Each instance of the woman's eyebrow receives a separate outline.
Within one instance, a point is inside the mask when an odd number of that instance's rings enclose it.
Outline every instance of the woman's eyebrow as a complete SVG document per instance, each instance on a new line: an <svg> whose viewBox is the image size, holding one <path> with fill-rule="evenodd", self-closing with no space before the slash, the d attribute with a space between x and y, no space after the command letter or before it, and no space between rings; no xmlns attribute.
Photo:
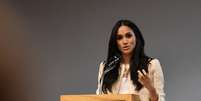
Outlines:
<svg viewBox="0 0 201 101"><path fill-rule="evenodd" d="M132 34L132 32L126 32L128 33L124 33L127 34ZM117 33L117 35L122 35L122 33Z"/></svg>
<svg viewBox="0 0 201 101"><path fill-rule="evenodd" d="M127 34L132 34L132 32L126 32L128 33L124 33Z"/></svg>

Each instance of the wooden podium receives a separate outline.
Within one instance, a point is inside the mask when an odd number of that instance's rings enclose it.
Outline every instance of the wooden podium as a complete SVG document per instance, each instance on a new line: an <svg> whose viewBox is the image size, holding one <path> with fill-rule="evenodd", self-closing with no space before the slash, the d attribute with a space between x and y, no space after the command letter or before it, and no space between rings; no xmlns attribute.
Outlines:
<svg viewBox="0 0 201 101"><path fill-rule="evenodd" d="M91 94L93 95L88 94L90 95L64 95L60 96L60 101L140 101L139 98L139 96L138 95L128 94L109 94L97 95L93 94L95 95Z"/></svg>

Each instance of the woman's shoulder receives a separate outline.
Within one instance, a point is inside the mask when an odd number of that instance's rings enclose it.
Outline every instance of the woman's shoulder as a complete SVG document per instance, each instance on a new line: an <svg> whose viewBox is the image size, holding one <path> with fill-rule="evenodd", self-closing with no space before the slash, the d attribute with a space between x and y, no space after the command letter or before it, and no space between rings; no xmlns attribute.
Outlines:
<svg viewBox="0 0 201 101"><path fill-rule="evenodd" d="M99 67L104 67L106 63L106 61L101 61L99 65Z"/></svg>
<svg viewBox="0 0 201 101"><path fill-rule="evenodd" d="M160 64L160 63L159 59L155 58L150 58L150 62L148 63L153 64Z"/></svg>
<svg viewBox="0 0 201 101"><path fill-rule="evenodd" d="M149 63L149 68L152 70L157 70L162 68L160 63L159 59L155 58L152 58Z"/></svg>
<svg viewBox="0 0 201 101"><path fill-rule="evenodd" d="M99 71L103 71L103 70L105 66L105 61L101 61L99 65Z"/></svg>

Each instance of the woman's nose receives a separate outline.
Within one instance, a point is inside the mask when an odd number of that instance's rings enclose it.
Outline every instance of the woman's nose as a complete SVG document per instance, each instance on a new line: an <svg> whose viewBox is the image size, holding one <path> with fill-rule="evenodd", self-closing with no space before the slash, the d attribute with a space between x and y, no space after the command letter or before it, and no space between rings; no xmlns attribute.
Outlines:
<svg viewBox="0 0 201 101"><path fill-rule="evenodd" d="M125 36L122 41L123 41L123 44L127 44L128 42L128 40Z"/></svg>

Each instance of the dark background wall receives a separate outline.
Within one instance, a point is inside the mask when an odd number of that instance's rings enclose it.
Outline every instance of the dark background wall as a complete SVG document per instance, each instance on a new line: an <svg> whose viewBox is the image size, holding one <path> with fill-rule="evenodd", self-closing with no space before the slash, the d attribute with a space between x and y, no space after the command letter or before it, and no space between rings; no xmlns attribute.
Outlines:
<svg viewBox="0 0 201 101"><path fill-rule="evenodd" d="M11 50L15 47L23 44L23 51L26 51L24 57L18 57L24 59L23 68L17 70L13 69L17 73L22 74L18 78L22 88L21 95L26 95L33 101L58 101L60 95L67 94L95 94L97 82L97 76L99 63L106 58L107 52L107 48L109 37L112 27L117 20L122 19L129 19L135 22L140 28L146 41L146 53L151 56L158 58L162 65L165 78L165 83L166 101L199 101L201 90L200 83L201 85L201 53L201 48L199 44L201 43L201 33L200 29L201 23L201 5L200 7L201 1L197 0L192 0L188 1L182 0L134 0L126 1L120 0L40 0L10 0L4 4L5 8L10 9L4 11L5 15L9 12L16 15L15 21L7 22L12 24L11 29L18 29L19 25L16 22L20 23L21 32L26 33L19 38L11 35L6 37L13 38L23 43L14 44L12 48L8 48ZM19 53L23 54L24 52L20 51ZM15 31L9 33L17 33ZM15 68L21 68L19 66Z"/></svg>

